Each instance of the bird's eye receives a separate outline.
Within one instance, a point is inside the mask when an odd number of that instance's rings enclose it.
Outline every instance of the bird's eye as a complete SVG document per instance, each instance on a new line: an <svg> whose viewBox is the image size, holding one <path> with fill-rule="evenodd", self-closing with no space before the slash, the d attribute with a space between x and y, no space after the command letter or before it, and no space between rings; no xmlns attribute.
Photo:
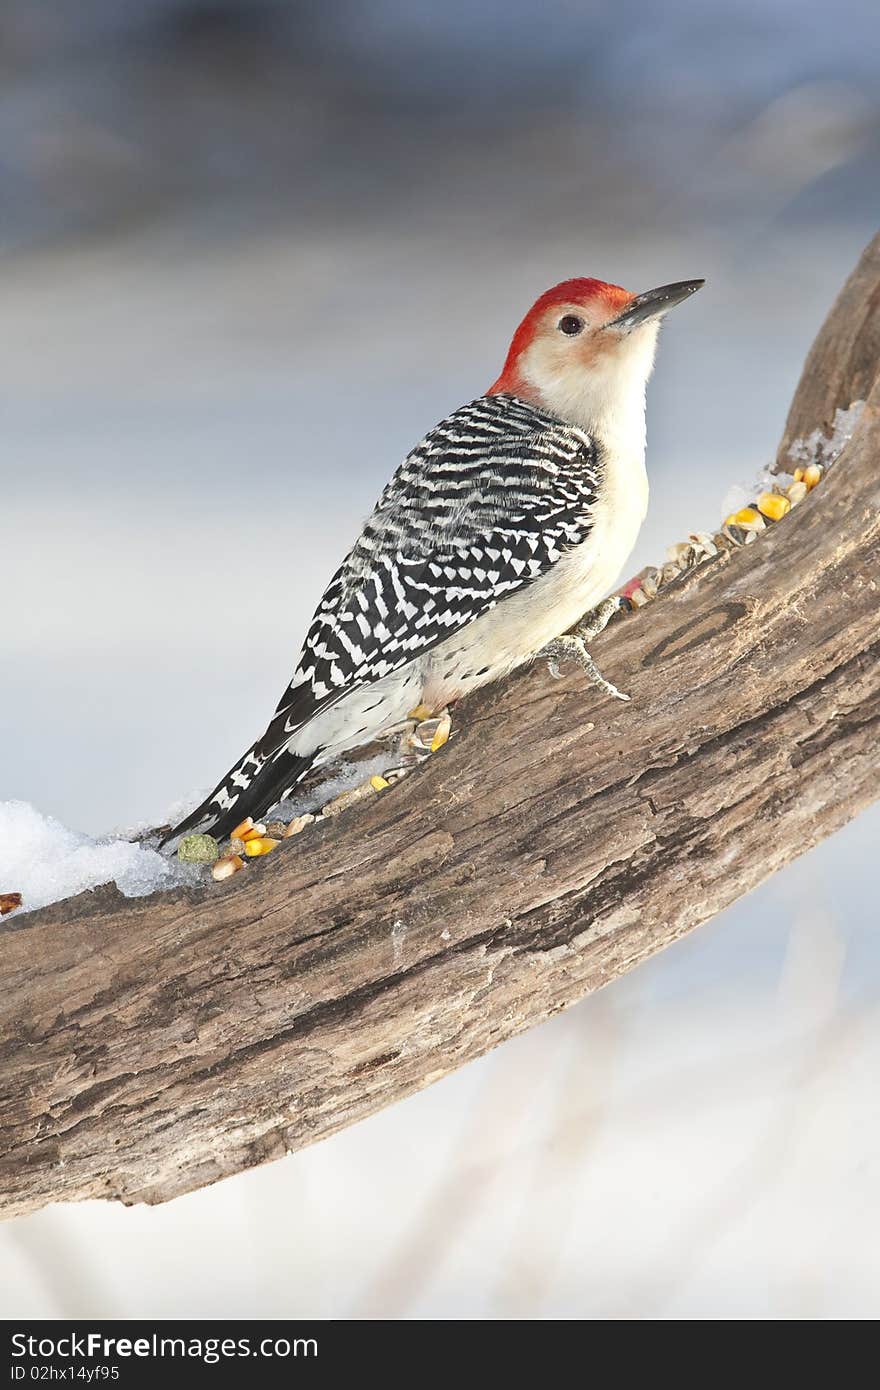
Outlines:
<svg viewBox="0 0 880 1390"><path fill-rule="evenodd" d="M575 315L568 314L562 317L558 324L559 331L568 336L575 336L582 332L585 325L583 319Z"/></svg>

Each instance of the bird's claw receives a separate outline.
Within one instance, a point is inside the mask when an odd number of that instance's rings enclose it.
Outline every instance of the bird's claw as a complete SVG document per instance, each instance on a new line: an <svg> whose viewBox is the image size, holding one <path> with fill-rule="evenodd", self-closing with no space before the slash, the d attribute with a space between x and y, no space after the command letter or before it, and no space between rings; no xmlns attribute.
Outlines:
<svg viewBox="0 0 880 1390"><path fill-rule="evenodd" d="M553 678L561 678L560 661L570 660L576 663L584 673L592 685L613 697L625 701L630 701L630 696L622 692L602 675L586 647L583 635L567 635L556 639L545 648L543 653L547 659L548 671Z"/></svg>

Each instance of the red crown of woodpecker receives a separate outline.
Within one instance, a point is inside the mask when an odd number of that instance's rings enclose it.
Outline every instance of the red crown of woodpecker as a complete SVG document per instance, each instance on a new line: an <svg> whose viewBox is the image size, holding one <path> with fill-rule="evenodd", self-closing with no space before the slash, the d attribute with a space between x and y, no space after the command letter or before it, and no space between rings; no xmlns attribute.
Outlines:
<svg viewBox="0 0 880 1390"><path fill-rule="evenodd" d="M522 355L532 343L548 309L576 304L586 308L597 308L610 316L621 312L636 296L619 286L589 277L575 277L561 282L544 292L529 309L514 333L501 373L486 394L515 393L520 383L519 363Z"/></svg>

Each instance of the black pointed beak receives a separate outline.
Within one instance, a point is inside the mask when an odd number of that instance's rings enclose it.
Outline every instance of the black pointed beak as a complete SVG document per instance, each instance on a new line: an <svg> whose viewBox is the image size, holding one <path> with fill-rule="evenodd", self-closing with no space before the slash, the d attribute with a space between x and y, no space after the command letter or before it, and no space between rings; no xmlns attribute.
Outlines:
<svg viewBox="0 0 880 1390"><path fill-rule="evenodd" d="M624 311L604 326L629 330L661 316L688 298L705 284L703 278L689 281L672 283L644 292L631 301Z"/></svg>

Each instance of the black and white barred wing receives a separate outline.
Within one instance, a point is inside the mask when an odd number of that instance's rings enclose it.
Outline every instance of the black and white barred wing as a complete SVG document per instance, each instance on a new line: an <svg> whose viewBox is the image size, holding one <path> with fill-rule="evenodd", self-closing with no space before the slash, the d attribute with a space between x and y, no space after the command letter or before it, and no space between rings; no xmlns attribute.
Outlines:
<svg viewBox="0 0 880 1390"><path fill-rule="evenodd" d="M294 733L353 689L376 682L424 654L523 587L548 572L569 549L582 543L590 532L599 461L590 437L513 397L480 397L438 425L403 463L386 488L355 546L328 586L311 623L297 669L267 730L201 805L172 834L176 836L198 825L226 834L243 815L261 813L289 793L313 761L314 754L297 755L287 748Z"/></svg>
<svg viewBox="0 0 880 1390"><path fill-rule="evenodd" d="M287 734L352 686L374 683L424 653L550 569L565 552L586 540L597 487L597 453L589 436L512 397L482 397L438 425L406 459L383 492L358 541L328 587L311 624L295 676L279 704L274 735Z"/></svg>

